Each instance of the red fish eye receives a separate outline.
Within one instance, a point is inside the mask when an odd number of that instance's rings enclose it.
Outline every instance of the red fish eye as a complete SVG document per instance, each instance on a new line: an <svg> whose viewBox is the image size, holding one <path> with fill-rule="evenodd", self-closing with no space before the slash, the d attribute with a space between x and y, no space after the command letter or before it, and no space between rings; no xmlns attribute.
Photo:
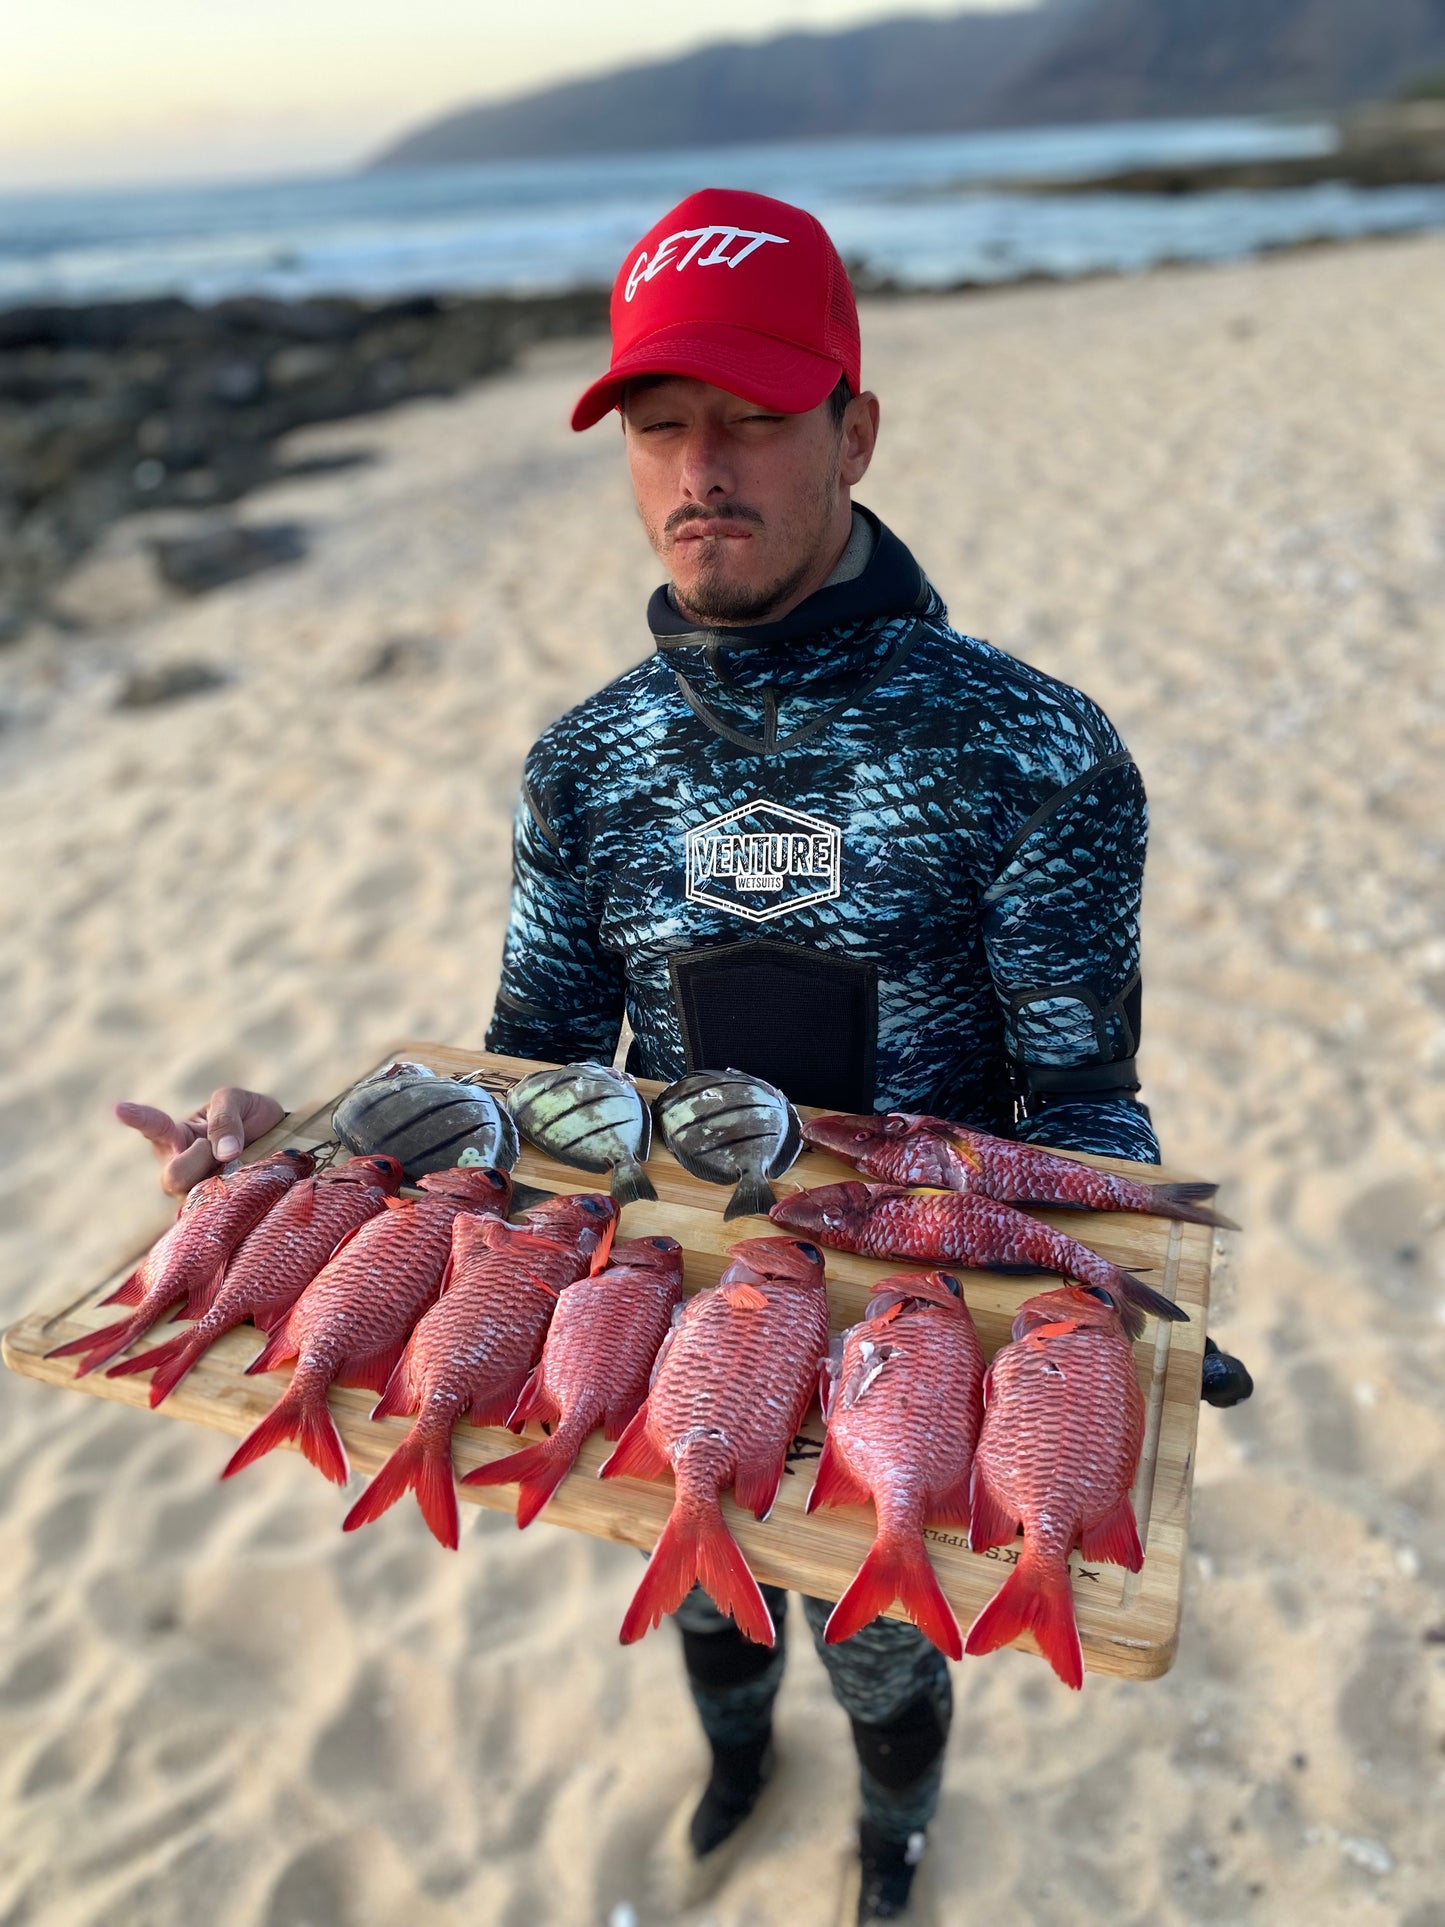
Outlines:
<svg viewBox="0 0 1445 1927"><path fill-rule="evenodd" d="M810 1243L798 1242L797 1249L811 1263L821 1262L822 1255L818 1248Z"/></svg>
<svg viewBox="0 0 1445 1927"><path fill-rule="evenodd" d="M869 1141L870 1133L861 1131L854 1134L853 1142L857 1143L865 1143Z"/></svg>

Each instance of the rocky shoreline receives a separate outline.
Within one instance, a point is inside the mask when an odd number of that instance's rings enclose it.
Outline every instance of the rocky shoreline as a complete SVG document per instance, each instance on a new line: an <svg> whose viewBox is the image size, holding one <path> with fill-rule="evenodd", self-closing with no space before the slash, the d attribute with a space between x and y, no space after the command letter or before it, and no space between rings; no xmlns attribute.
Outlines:
<svg viewBox="0 0 1445 1927"><path fill-rule="evenodd" d="M1445 184L1445 101L1425 101L1364 110L1340 122L1338 148L1326 154L1222 163L1189 161L1130 169L1096 177L1011 185L1016 191L1062 195L1117 193L1173 196L1231 190L1263 190L1308 187L1336 181L1367 189Z"/></svg>
<svg viewBox="0 0 1445 1927"><path fill-rule="evenodd" d="M307 470L281 458L276 444L294 428L373 412L419 397L449 395L507 366L530 343L604 329L606 294L582 291L541 297L416 297L393 301L233 299L203 308L177 298L0 310L0 642L15 639L50 610L50 597L65 574L117 517L139 508L218 508L265 482ZM157 546L157 563L170 585L191 593L286 558L285 543L256 546L239 529L232 543L211 534L206 552L190 556L173 543Z"/></svg>

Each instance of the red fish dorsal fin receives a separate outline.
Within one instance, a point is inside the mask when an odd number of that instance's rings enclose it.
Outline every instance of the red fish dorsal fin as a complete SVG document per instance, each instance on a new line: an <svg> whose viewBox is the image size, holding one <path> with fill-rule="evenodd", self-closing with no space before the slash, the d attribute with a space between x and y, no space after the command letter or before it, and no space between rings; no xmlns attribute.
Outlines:
<svg viewBox="0 0 1445 1927"><path fill-rule="evenodd" d="M730 1306L737 1310L762 1310L768 1307L769 1301L765 1294L754 1286L739 1282L720 1287L720 1294Z"/></svg>

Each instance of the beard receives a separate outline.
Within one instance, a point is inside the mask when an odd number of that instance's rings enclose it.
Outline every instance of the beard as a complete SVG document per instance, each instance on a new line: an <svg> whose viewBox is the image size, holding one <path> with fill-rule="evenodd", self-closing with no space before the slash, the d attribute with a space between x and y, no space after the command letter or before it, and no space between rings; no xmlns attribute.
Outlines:
<svg viewBox="0 0 1445 1927"><path fill-rule="evenodd" d="M680 612L710 626L744 626L764 621L787 605L817 568L824 549L828 547L838 499L839 462L835 459L809 496L776 525L780 548L789 559L774 578L761 585L731 581L723 562L725 543L710 545L712 553L702 559L693 580L685 590L673 577L673 595ZM669 514L661 531L647 529L654 548L667 565L672 563L674 532L688 523L737 521L765 528L763 517L753 508L726 502L711 510L692 503Z"/></svg>
<svg viewBox="0 0 1445 1927"><path fill-rule="evenodd" d="M809 556L780 578L758 589L728 582L720 568L705 565L685 594L675 587L674 594L681 611L709 626L737 626L764 622L773 612L785 605L807 578L814 565L814 558Z"/></svg>

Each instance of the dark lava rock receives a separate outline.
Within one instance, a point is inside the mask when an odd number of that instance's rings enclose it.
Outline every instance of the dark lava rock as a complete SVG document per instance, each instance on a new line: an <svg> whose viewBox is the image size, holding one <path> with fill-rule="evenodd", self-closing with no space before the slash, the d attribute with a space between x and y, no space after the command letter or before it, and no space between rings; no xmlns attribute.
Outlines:
<svg viewBox="0 0 1445 1927"><path fill-rule="evenodd" d="M134 672L127 678L115 700L114 708L124 710L154 707L224 687L229 678L206 663L193 660L179 660Z"/></svg>
<svg viewBox="0 0 1445 1927"><path fill-rule="evenodd" d="M150 545L160 574L167 585L191 596L200 595L259 572L302 559L307 551L303 529L294 523L250 526L233 525L196 535L152 540Z"/></svg>
<svg viewBox="0 0 1445 1927"><path fill-rule="evenodd" d="M47 607L49 592L113 519L138 509L226 504L290 471L275 455L276 441L296 428L372 412L413 398L447 396L506 366L531 342L605 330L608 298L600 291L549 296L413 297L376 303L340 298L290 302L258 297L227 300L204 309L174 298L68 306L37 304L0 312L0 605L27 621ZM193 592L293 555L273 553L213 577L206 563L177 562L182 574L201 573Z"/></svg>

